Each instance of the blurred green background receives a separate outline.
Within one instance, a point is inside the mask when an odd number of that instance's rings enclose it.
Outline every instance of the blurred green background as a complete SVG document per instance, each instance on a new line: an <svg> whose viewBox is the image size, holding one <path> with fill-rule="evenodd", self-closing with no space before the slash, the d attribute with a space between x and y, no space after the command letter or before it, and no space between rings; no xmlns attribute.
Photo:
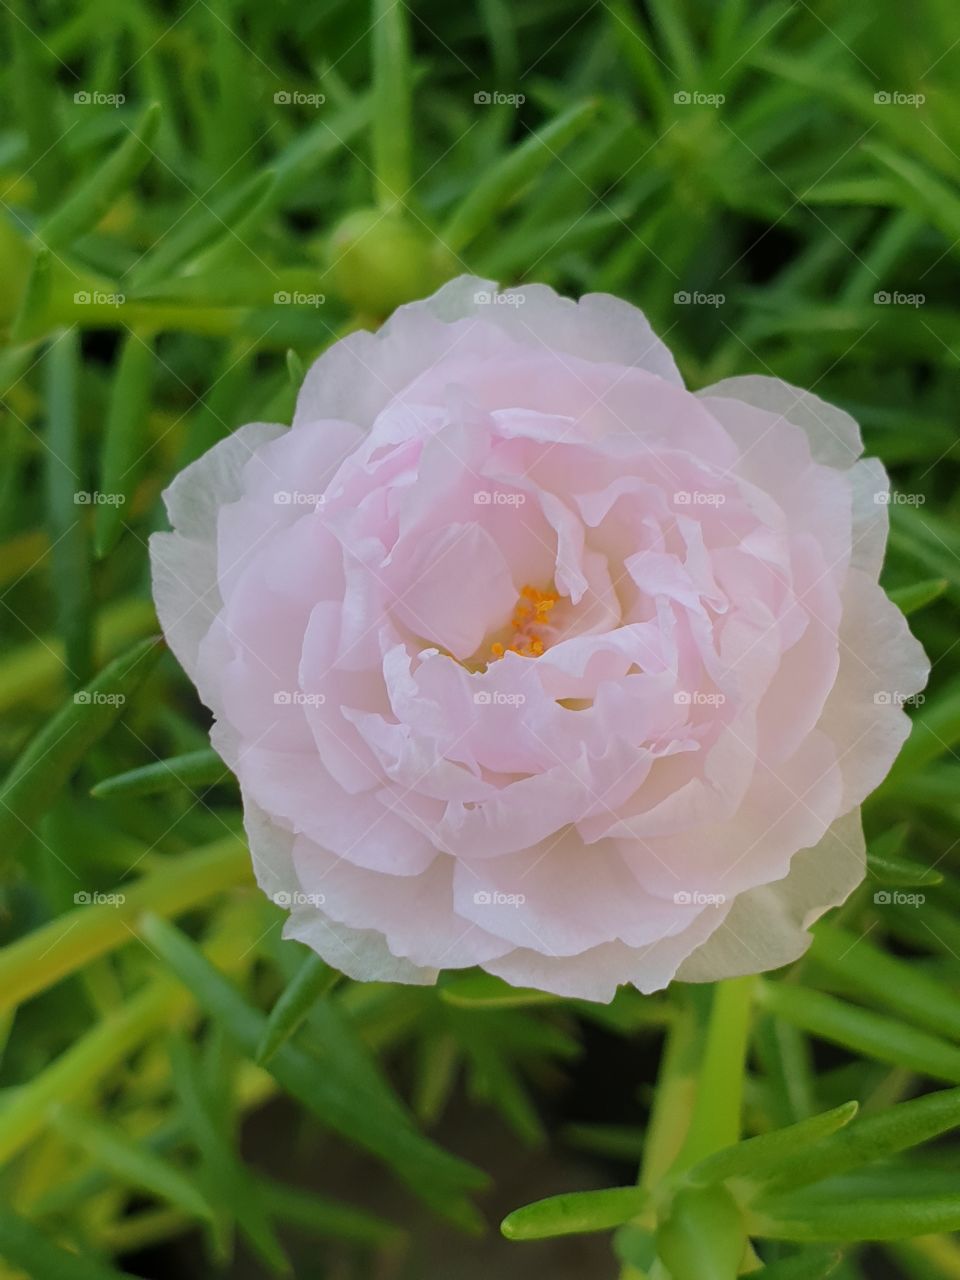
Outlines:
<svg viewBox="0 0 960 1280"><path fill-rule="evenodd" d="M0 638L0 1277L304 1277L462 1280L494 1274L717 1280L750 1270L781 1280L955 1280L960 1277L958 1149L942 1136L960 1122L960 712L958 460L960 179L960 30L954 3L656 0L290 3L11 0L0 4ZM738 373L774 373L852 411L895 481L886 582L928 649L934 671L902 758L866 810L871 876L793 969L743 986L621 993L609 1008L521 992L478 974L449 974L437 990L354 985L280 938L283 914L252 888L236 788L206 749L206 714L174 660L154 643L145 540L163 521L157 495L181 466L245 421L289 419L302 371L326 345L461 272L619 294L643 307L693 388ZM757 1134L695 1194L669 1172L691 1122L715 1146ZM502 1216L544 1196L633 1183L641 1161L643 1189L531 1208L499 1235Z"/></svg>

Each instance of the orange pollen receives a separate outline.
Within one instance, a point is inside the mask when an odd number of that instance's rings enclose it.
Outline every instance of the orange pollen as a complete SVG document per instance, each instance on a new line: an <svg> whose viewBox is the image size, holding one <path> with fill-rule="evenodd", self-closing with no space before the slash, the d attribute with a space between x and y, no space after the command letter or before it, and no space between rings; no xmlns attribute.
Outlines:
<svg viewBox="0 0 960 1280"><path fill-rule="evenodd" d="M544 652L544 640L532 628L550 626L550 616L560 597L554 592L542 592L533 586L525 585L522 589L511 620L511 626L514 633L508 646L498 642L491 644L490 652L493 659L498 659L507 651L526 657L536 657Z"/></svg>

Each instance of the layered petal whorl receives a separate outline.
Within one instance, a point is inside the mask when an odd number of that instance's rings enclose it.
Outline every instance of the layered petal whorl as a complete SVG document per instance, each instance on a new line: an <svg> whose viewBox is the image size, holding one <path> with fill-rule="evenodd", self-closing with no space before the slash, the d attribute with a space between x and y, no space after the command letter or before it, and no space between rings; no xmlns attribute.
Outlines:
<svg viewBox="0 0 960 1280"><path fill-rule="evenodd" d="M697 982L779 966L802 952L812 920L845 897L865 873L857 806L888 770L910 726L901 705L925 683L926 658L876 583L886 534L883 468L861 460L858 427L846 414L772 378L734 378L693 395L684 388L671 356L635 307L601 294L570 302L542 285L503 295L491 283L462 276L424 302L401 308L378 334L355 333L326 352L307 374L291 429L255 423L236 432L176 478L166 495L173 532L154 535L151 546L157 607L168 641L217 719L212 740L241 782L254 863L263 889L292 909L287 930L353 977L430 983L440 969L480 965L510 982L605 1001L623 981L653 991L676 977Z"/></svg>

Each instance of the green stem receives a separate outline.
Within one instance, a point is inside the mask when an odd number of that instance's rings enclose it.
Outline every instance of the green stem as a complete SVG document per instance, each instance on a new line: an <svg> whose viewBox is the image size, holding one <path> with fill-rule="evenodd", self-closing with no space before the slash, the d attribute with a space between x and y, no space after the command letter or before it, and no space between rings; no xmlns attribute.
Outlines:
<svg viewBox="0 0 960 1280"><path fill-rule="evenodd" d="M702 1028L696 1007L688 992L684 991L679 1005L674 1005L674 1016L666 1041L645 1141L639 1183L651 1190L661 1181L676 1159L685 1141L694 1107Z"/></svg>
<svg viewBox="0 0 960 1280"><path fill-rule="evenodd" d="M377 204L385 211L401 204L411 184L411 148L412 136L409 32L406 5L396 0L373 0L372 11L373 24L371 29L373 57L374 107L372 126L373 160Z"/></svg>
<svg viewBox="0 0 960 1280"><path fill-rule="evenodd" d="M698 1081L695 1105L687 1136L675 1166L676 1171L686 1169L718 1150L737 1142L740 1136L743 1093L752 1001L755 984L753 976L725 980L715 987L706 1045Z"/></svg>
<svg viewBox="0 0 960 1280"><path fill-rule="evenodd" d="M714 986L704 1046L704 1021L700 991L683 988L664 1052L645 1143L640 1184L653 1192L667 1176L683 1170L739 1139L747 1048L754 978L730 979ZM623 1265L619 1280L663 1280L664 1264L658 1258L648 1276L631 1264Z"/></svg>

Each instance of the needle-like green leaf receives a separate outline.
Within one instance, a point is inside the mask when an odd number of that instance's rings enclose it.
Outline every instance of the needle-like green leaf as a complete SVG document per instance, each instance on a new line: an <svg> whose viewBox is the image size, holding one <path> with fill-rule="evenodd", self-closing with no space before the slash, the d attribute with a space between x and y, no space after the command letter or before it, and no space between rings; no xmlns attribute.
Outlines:
<svg viewBox="0 0 960 1280"><path fill-rule="evenodd" d="M794 1161L798 1150L820 1140L848 1124L857 1113L858 1105L854 1100L829 1111L767 1134L759 1135L719 1151L693 1167L686 1174L684 1180L696 1185L707 1185L733 1177L755 1179L769 1175Z"/></svg>
<svg viewBox="0 0 960 1280"><path fill-rule="evenodd" d="M908 616L921 610L941 597L947 589L949 583L943 578L933 578L891 591L889 596L902 612Z"/></svg>
<svg viewBox="0 0 960 1280"><path fill-rule="evenodd" d="M596 114L597 104L591 100L573 106L509 152L478 180L469 193L451 215L440 234L440 239L455 253L461 250L473 239L494 224L499 214L515 200L545 168L557 159L558 153L566 144L584 130Z"/></svg>
<svg viewBox="0 0 960 1280"><path fill-rule="evenodd" d="M65 706L40 730L21 755L0 786L0 848L7 861L31 834L35 821L66 782L85 755L123 712L126 703L149 673L163 649L162 641L155 636L138 643L112 662L85 688L76 692Z"/></svg>
<svg viewBox="0 0 960 1280"><path fill-rule="evenodd" d="M894 1106L878 1114L860 1117L853 1123L816 1143L797 1151L789 1168L782 1171L771 1181L768 1189L771 1195L811 1183L827 1177L835 1177L870 1162L879 1161L927 1141L960 1126L960 1088L932 1093Z"/></svg>
<svg viewBox="0 0 960 1280"><path fill-rule="evenodd" d="M418 1133L411 1122L401 1122L393 1107L386 1112L357 1083L352 1065L339 1059L337 1042L328 1044L326 1057L321 1062L288 1041L280 1046L266 1065L284 1089L315 1114L320 1121L380 1156L421 1195L431 1198L455 1216L465 1207L461 1200L462 1192L484 1184L485 1178L478 1170L446 1153ZM207 1013L218 1020L243 1053L255 1058L266 1028L266 1018L245 1002L238 992L179 930L152 916L141 924L145 939L192 992Z"/></svg>
<svg viewBox="0 0 960 1280"><path fill-rule="evenodd" d="M266 1064L276 1051L295 1033L309 1013L312 1006L334 987L341 975L312 952L305 956L298 971L276 1001L267 1021L262 1038L257 1050L256 1059L260 1065Z"/></svg>
<svg viewBox="0 0 960 1280"><path fill-rule="evenodd" d="M787 1197L767 1200L757 1204L748 1216L751 1232L768 1238L803 1242L880 1241L960 1230L960 1195L941 1195L921 1198L884 1198L873 1201L861 1197L852 1202L802 1203Z"/></svg>
<svg viewBox="0 0 960 1280"><path fill-rule="evenodd" d="M85 490L81 461L82 448L78 415L81 398L79 379L79 336L74 328L57 334L45 357L48 413L44 444L48 520L51 532L51 556L53 583L59 630L63 640L69 684L75 688L89 679L93 668L91 561L86 513L92 495Z"/></svg>
<svg viewBox="0 0 960 1280"><path fill-rule="evenodd" d="M960 1083L960 1049L939 1036L907 1026L902 1021L877 1014L820 992L783 983L763 982L757 998L768 1010L810 1033L838 1044L856 1053L901 1066L944 1081Z"/></svg>
<svg viewBox="0 0 960 1280"><path fill-rule="evenodd" d="M204 749L152 763L103 780L91 788L91 795L99 799L114 797L130 797L160 794L183 787L194 791L219 783L231 776L230 771L218 754L211 748Z"/></svg>
<svg viewBox="0 0 960 1280"><path fill-rule="evenodd" d="M84 1150L95 1164L99 1164L121 1180L167 1201L192 1217L210 1220L214 1210L188 1175L151 1152L147 1147L126 1136L115 1126L108 1125L71 1108L56 1107L51 1114L52 1125L68 1142Z"/></svg>
<svg viewBox="0 0 960 1280"><path fill-rule="evenodd" d="M222 1131L219 1116L195 1057L183 1040L177 1039L171 1044L171 1056L177 1094L191 1132L202 1155L207 1174L206 1182L224 1216L236 1222L241 1232L271 1272L282 1275L291 1274L292 1268L259 1197L252 1176L236 1156L226 1133Z"/></svg>
<svg viewBox="0 0 960 1280"><path fill-rule="evenodd" d="M0 1255L21 1274L30 1276L32 1280L133 1280L129 1273L121 1272L93 1258L63 1249L51 1242L46 1234L25 1219L14 1214L8 1208L0 1207Z"/></svg>
<svg viewBox="0 0 960 1280"><path fill-rule="evenodd" d="M121 534L128 507L149 452L145 429L155 362L150 341L131 330L123 343L111 395L110 405L104 432L100 472L99 502L95 509L94 545L97 558L103 558L114 548Z"/></svg>
<svg viewBox="0 0 960 1280"><path fill-rule="evenodd" d="M127 135L113 154L93 171L37 230L37 237L44 246L55 250L68 246L96 225L118 197L135 181L152 156L152 145L160 120L160 105L154 102L145 110L135 128L127 131Z"/></svg>
<svg viewBox="0 0 960 1280"><path fill-rule="evenodd" d="M537 1240L559 1236L611 1230L638 1215L648 1204L648 1193L637 1185L556 1195L530 1204L511 1212L500 1225L503 1235L512 1240Z"/></svg>
<svg viewBox="0 0 960 1280"><path fill-rule="evenodd" d="M764 1280L825 1280L832 1275L842 1260L842 1254L836 1250L812 1249L766 1265L761 1274Z"/></svg>
<svg viewBox="0 0 960 1280"><path fill-rule="evenodd" d="M960 1040L960 999L948 983L930 976L916 965L886 953L867 939L847 931L836 925L822 925L816 930L810 956L831 972L879 1003L896 1012L911 1023L921 1026L937 1034Z"/></svg>

